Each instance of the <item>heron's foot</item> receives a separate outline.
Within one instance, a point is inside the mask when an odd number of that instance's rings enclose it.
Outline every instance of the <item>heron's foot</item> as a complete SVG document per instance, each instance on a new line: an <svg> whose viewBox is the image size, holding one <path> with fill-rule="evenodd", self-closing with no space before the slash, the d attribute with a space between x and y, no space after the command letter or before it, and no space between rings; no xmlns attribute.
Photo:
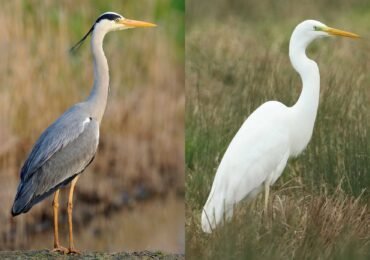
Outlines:
<svg viewBox="0 0 370 260"><path fill-rule="evenodd" d="M81 253L73 247L72 247L68 249L68 254L76 254L80 255Z"/></svg>
<svg viewBox="0 0 370 260"><path fill-rule="evenodd" d="M52 252L56 252L64 254L66 254L70 251L66 248L61 246L56 246L50 251Z"/></svg>

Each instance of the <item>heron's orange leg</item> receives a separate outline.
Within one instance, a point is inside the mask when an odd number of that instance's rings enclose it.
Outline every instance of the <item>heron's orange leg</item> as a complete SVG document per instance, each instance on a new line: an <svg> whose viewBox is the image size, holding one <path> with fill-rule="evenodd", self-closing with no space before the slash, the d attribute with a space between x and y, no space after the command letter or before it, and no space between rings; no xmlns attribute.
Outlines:
<svg viewBox="0 0 370 260"><path fill-rule="evenodd" d="M59 243L58 224L58 217L59 199L59 190L60 192L59 188L55 193L52 205L53 205L54 224L54 247L52 251L55 252L60 252L64 254L68 252L68 250L60 245Z"/></svg>
<svg viewBox="0 0 370 260"><path fill-rule="evenodd" d="M75 186L79 177L79 175L78 175L72 180L71 185L68 200L68 215L69 233L69 245L68 252L69 254L74 253L80 254L79 253L74 247L73 235L72 222L72 218L73 200L73 194Z"/></svg>

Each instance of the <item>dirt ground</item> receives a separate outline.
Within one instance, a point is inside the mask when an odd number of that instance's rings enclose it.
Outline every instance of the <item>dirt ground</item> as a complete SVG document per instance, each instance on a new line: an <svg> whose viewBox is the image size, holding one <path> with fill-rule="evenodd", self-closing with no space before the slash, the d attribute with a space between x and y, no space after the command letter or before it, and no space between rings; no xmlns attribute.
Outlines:
<svg viewBox="0 0 370 260"><path fill-rule="evenodd" d="M0 252L0 258L3 259L51 259L49 258L58 259L148 259L164 259L168 260L177 259L185 259L185 256L181 254L167 254L160 252L152 252L148 251L136 252L103 253L99 252L84 252L80 255L63 255L56 253L52 253L47 250L43 250L39 251L6 251Z"/></svg>

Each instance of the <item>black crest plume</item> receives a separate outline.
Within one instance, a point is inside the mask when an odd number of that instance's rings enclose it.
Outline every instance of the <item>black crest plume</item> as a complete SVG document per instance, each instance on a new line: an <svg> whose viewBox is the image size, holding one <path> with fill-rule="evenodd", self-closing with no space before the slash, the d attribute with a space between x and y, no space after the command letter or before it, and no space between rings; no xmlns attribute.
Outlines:
<svg viewBox="0 0 370 260"><path fill-rule="evenodd" d="M70 49L70 52L73 53L81 46L87 37L91 34L94 29L95 25L100 22L100 21L105 19L113 21L114 20L118 18L122 18L123 17L115 13L111 12L106 12L108 13L105 13L98 18L94 24L83 38Z"/></svg>
<svg viewBox="0 0 370 260"><path fill-rule="evenodd" d="M94 29L95 24L94 24L82 39L73 46L70 50L71 53L74 53L83 43L87 37L91 34Z"/></svg>

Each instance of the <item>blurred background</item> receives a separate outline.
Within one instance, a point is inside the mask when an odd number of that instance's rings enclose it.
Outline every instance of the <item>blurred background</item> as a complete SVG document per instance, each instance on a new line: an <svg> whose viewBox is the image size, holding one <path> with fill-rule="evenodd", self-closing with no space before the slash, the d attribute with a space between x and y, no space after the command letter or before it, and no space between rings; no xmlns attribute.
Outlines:
<svg viewBox="0 0 370 260"><path fill-rule="evenodd" d="M221 0L205 1L188 0L186 4L186 153L186 256L192 259L369 259L370 255L370 112L370 6L368 1L327 0L319 1L305 0L301 1L271 0ZM247 203L241 203L232 222L217 230L211 235L206 235L201 231L200 222L201 210L208 196L216 170L229 143L246 118L260 105L269 100L277 100L289 106L296 102L301 91L301 80L290 64L288 53L290 36L296 25L306 19L316 19L330 26L360 34L363 38L357 41L346 38L333 37L317 40L310 45L306 53L319 64L321 79L320 103L312 138L306 150L298 157L289 161L282 175L272 188L270 199L272 203L272 217L267 219L262 216L263 202L262 195L255 200L257 206L251 206Z"/></svg>
<svg viewBox="0 0 370 260"><path fill-rule="evenodd" d="M100 145L94 162L83 174L78 182L75 194L74 221L75 244L78 249L100 251L145 250L162 250L166 252L184 252L184 60L184 1L178 0L106 1L102 0L90 1L33 1L17 0L13 1L1 1L0 18L0 180L0 250L52 248L52 197L33 207L31 211L14 219L9 216L19 179L19 171L32 146L42 131L70 106L86 98L93 83L93 70L89 39L73 56L68 51L89 29L100 14L107 11L115 11L128 18L154 22L159 26L151 29L140 29L111 33L105 38L104 47L110 68L110 95L100 131ZM62 191L61 200L60 233L61 245L67 245L68 239L66 211L67 191Z"/></svg>

